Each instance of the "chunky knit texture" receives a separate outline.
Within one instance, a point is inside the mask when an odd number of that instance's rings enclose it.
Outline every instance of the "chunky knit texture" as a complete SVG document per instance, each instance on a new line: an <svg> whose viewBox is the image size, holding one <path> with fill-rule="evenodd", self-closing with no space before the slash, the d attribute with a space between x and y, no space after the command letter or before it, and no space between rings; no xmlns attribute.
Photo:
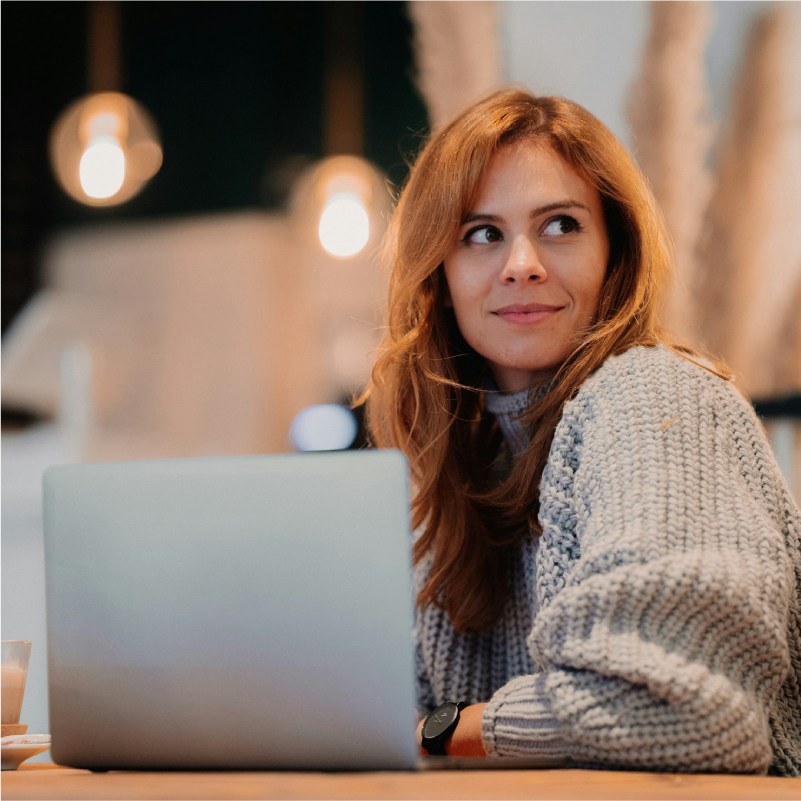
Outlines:
<svg viewBox="0 0 801 801"><path fill-rule="evenodd" d="M485 395L486 408L495 416L503 433L508 446L514 456L519 455L525 448L527 444L527 433L518 419L527 409L530 405L542 399L550 388L550 382L543 383L530 390L511 394L502 394L494 380L489 376L486 388Z"/></svg>
<svg viewBox="0 0 801 801"><path fill-rule="evenodd" d="M418 699L422 711L445 701L489 702L483 716L483 742L489 756L562 757L576 764L680 771L765 772L801 776L801 519L753 409L730 384L662 347L636 347L607 361L566 405L555 435L540 487L541 538L525 540L511 571L512 596L499 623L487 634L457 634L440 608L416 611ZM524 409L518 396L489 398L514 454L526 442L512 417ZM414 569L418 591L430 570L430 556Z"/></svg>

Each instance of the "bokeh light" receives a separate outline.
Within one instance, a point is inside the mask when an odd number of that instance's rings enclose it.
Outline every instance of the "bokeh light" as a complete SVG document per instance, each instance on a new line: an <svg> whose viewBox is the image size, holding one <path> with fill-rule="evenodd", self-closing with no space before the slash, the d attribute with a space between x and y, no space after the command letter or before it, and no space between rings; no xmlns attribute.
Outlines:
<svg viewBox="0 0 801 801"><path fill-rule="evenodd" d="M347 407L337 404L322 404L306 408L296 415L290 427L290 437L295 448L299 451L326 451L347 449L355 440L358 430L358 423L353 413Z"/></svg>
<svg viewBox="0 0 801 801"><path fill-rule="evenodd" d="M125 156L118 140L111 136L101 135L96 137L91 141L81 157L79 169L80 182L83 190L89 197L98 199L109 198L116 194L123 185L125 177Z"/></svg>
<svg viewBox="0 0 801 801"><path fill-rule="evenodd" d="M50 137L50 163L56 178L64 191L79 202L93 206L105 206L119 204L135 196L162 166L162 151L156 126L150 114L132 98L117 92L101 92L78 99L63 112L54 124Z"/></svg>
<svg viewBox="0 0 801 801"><path fill-rule="evenodd" d="M318 231L321 244L328 253L339 258L349 258L359 253L368 242L370 233L369 216L361 198L356 193L345 192L335 194L328 200L321 215Z"/></svg>
<svg viewBox="0 0 801 801"><path fill-rule="evenodd" d="M295 182L290 201L290 207L296 238L307 247L307 243L329 263L333 261L361 264L372 258L384 232L391 207L391 195L387 188L384 176L373 164L358 156L338 155L326 158L309 166Z"/></svg>

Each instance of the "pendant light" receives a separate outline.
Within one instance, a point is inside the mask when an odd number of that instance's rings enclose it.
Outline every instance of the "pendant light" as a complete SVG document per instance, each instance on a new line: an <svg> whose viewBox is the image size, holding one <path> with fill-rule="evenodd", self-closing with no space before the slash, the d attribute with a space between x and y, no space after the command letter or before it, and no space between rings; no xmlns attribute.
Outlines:
<svg viewBox="0 0 801 801"><path fill-rule="evenodd" d="M74 102L59 116L51 131L49 147L51 167L62 189L77 201L90 206L106 206L120 204L135 196L156 173L162 164L162 154L157 127L151 115L134 99L120 92L120 9L117 0L88 3L89 20L88 55L90 93Z"/></svg>
<svg viewBox="0 0 801 801"><path fill-rule="evenodd" d="M323 117L323 148L328 156L313 168L301 183L300 194L309 214L317 221L316 237L324 252L338 262L353 259L362 253L370 240L376 240L376 228L380 228L380 197L383 184L379 171L364 159L364 11L360 2L329 3L325 6L327 38Z"/></svg>

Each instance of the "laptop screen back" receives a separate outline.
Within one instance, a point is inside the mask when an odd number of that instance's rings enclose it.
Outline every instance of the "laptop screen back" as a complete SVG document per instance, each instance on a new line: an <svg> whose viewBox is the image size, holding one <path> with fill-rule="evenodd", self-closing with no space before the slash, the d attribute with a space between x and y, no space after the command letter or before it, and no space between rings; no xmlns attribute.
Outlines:
<svg viewBox="0 0 801 801"><path fill-rule="evenodd" d="M409 769L415 764L413 651L408 478L405 458L395 450L78 465L49 468L44 478L50 706L53 760L80 767L360 769Z"/></svg>

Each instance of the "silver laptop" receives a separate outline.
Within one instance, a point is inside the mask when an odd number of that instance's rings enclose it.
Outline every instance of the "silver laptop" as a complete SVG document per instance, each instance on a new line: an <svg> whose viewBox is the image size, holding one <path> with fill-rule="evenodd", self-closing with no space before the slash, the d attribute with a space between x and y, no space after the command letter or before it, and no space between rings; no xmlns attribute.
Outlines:
<svg viewBox="0 0 801 801"><path fill-rule="evenodd" d="M408 481L405 457L395 451L354 452L76 465L50 468L44 476L44 505L52 757L59 764L96 769L130 768L221 769L410 769L416 765Z"/></svg>

